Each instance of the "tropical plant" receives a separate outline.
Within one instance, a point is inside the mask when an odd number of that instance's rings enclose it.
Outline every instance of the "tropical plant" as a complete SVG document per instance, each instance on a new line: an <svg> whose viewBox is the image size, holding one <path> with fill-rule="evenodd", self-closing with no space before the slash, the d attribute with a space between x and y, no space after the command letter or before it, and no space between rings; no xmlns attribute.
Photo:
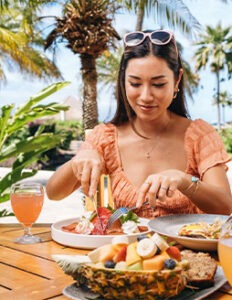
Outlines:
<svg viewBox="0 0 232 300"><path fill-rule="evenodd" d="M65 40L67 42L67 46L75 54L80 54L81 65L83 84L83 122L84 130L93 128L98 122L97 99L97 83L96 60L109 46L113 46L115 38L119 39L120 37L112 26L112 19L117 8L113 1L107 0L94 0L90 1L86 0L70 0L65 6L62 18L55 18L56 22L55 27L50 33L47 38L45 48L49 48L51 45L56 46L56 42L57 40L61 42Z"/></svg>
<svg viewBox="0 0 232 300"><path fill-rule="evenodd" d="M221 113L222 111L222 122L225 123L225 107L228 106L232 106L232 95L227 91L223 91L223 92L221 91L219 95L219 101L222 108ZM213 100L213 104L216 105L217 105L218 101L218 95L216 95L218 94L214 95Z"/></svg>
<svg viewBox="0 0 232 300"><path fill-rule="evenodd" d="M33 1L38 3L32 6L32 1L14 1L12 0L3 2L4 6L1 7L0 30L0 80L7 80L6 75L5 68L14 69L19 69L25 75L31 75L38 78L50 80L53 78L61 78L60 72L54 63L49 58L45 56L42 50L44 45L39 19L37 15L40 10L42 3L47 1ZM8 8L7 4L11 4L11 8Z"/></svg>
<svg viewBox="0 0 232 300"><path fill-rule="evenodd" d="M187 95L193 100L193 94L198 91L200 78L199 79L199 74L193 70L192 69L190 63L185 60L182 56L183 48L181 44L177 41L177 47L180 54L182 58L181 58L183 70L183 74L185 81L185 90Z"/></svg>
<svg viewBox="0 0 232 300"><path fill-rule="evenodd" d="M231 27L222 28L220 23L214 28L206 25L206 33L200 34L200 38L198 42L194 43L195 45L199 46L194 55L196 60L196 70L198 71L204 68L204 70L208 64L210 66L211 70L216 76L216 80L217 86L216 85L217 95L217 108L218 116L217 120L219 130L221 127L221 123L220 100L220 87L222 76L221 74L227 71L228 79L230 79L232 72L232 40Z"/></svg>
<svg viewBox="0 0 232 300"><path fill-rule="evenodd" d="M111 110L112 106L112 102L115 102L116 98L116 84L118 75L118 71L121 57L123 52L123 48L122 47L118 47L115 51L111 52L112 51L105 51L101 57L97 60L97 70L99 85L99 91L103 91L107 92L107 99L104 100L110 103L109 108L108 115L105 119L111 118L112 112Z"/></svg>
<svg viewBox="0 0 232 300"><path fill-rule="evenodd" d="M182 0L177 0L173 1L167 0L121 0L117 1L129 10L133 10L137 15L136 30L142 30L143 26L144 16L153 14L156 23L162 27L167 25L172 28L177 28L188 35L193 32L194 29L199 30L201 26L197 19L192 15L188 8Z"/></svg>
<svg viewBox="0 0 232 300"><path fill-rule="evenodd" d="M66 86L69 82L59 82L51 85L44 89L36 95L32 97L23 105L17 108L15 108L14 104L6 105L1 108L0 129L0 163L1 163L11 158L15 158L11 169L7 175L0 179L0 203L9 200L9 188L13 183L34 175L37 171L36 169L26 170L25 169L38 159L38 158L43 152L55 147L60 141L62 137L59 135L54 135L50 133L42 133L38 131L32 136L21 139L16 136L16 132L20 137L20 133L28 123L41 118L54 115L63 110L67 110L68 106L63 106L57 103L41 104L40 102L55 92ZM11 139L12 135L14 135L15 139Z"/></svg>
<svg viewBox="0 0 232 300"><path fill-rule="evenodd" d="M224 128L219 131L219 133L225 146L226 151L231 154L232 154L232 128L230 127L228 128Z"/></svg>

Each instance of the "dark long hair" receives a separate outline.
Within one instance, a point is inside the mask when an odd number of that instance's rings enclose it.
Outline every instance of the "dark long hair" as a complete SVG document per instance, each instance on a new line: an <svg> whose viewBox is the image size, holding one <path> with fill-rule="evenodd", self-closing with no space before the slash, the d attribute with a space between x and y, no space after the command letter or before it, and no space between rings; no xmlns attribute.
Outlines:
<svg viewBox="0 0 232 300"><path fill-rule="evenodd" d="M131 47L127 46L125 49L121 59L118 75L117 84L116 95L117 105L116 112L111 122L116 125L120 125L128 121L132 121L132 120L135 115L129 104L126 96L125 83L125 73L129 60L135 58L142 58L151 55L164 59L167 63L170 69L173 71L175 80L177 80L179 76L179 72L182 67L181 57L179 53L177 53L174 38L166 45L156 45L151 43L148 37L139 45ZM189 116L187 109L185 97L184 92L184 79L182 75L180 82L178 86L179 90L176 97L172 102L168 108L171 111L181 116L188 118ZM149 30L144 32L150 32Z"/></svg>

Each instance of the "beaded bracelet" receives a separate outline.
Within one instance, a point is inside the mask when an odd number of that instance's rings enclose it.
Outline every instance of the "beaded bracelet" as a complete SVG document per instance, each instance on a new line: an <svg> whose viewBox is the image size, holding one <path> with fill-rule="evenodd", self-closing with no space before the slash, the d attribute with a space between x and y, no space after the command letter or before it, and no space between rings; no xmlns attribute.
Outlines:
<svg viewBox="0 0 232 300"><path fill-rule="evenodd" d="M200 182L199 178L198 178L194 176L192 176L191 179L191 183L184 192L186 192L190 190L191 190L191 189L194 185L194 189L191 193L192 196L197 190L199 186L199 180Z"/></svg>

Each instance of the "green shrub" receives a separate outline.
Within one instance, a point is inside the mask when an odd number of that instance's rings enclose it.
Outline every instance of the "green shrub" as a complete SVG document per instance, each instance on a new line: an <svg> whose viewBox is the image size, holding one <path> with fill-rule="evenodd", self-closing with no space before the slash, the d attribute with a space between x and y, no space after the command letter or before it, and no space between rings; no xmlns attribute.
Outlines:
<svg viewBox="0 0 232 300"><path fill-rule="evenodd" d="M77 121L57 121L56 124L56 132L57 134L61 134L65 137L62 144L61 143L61 148L65 150L68 150L70 146L70 144L72 140L82 140L83 138L83 127L81 122Z"/></svg>
<svg viewBox="0 0 232 300"><path fill-rule="evenodd" d="M225 146L227 152L231 154L232 154L232 128L225 128L227 129L222 129L219 133Z"/></svg>

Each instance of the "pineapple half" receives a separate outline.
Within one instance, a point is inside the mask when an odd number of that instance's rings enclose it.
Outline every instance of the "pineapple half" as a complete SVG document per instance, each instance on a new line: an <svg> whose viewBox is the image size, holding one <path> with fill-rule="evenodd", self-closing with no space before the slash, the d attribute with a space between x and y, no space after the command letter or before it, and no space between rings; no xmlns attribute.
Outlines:
<svg viewBox="0 0 232 300"><path fill-rule="evenodd" d="M88 257L83 256L54 255L53 257L67 275L71 275L77 283L77 286L87 286L92 291L102 296L106 299L110 299L114 300L119 299L143 299L149 300L160 299L161 296L166 299L179 294L186 286L186 280L181 267L176 267L172 270L150 271L118 270L116 269L100 268L88 261Z"/></svg>

